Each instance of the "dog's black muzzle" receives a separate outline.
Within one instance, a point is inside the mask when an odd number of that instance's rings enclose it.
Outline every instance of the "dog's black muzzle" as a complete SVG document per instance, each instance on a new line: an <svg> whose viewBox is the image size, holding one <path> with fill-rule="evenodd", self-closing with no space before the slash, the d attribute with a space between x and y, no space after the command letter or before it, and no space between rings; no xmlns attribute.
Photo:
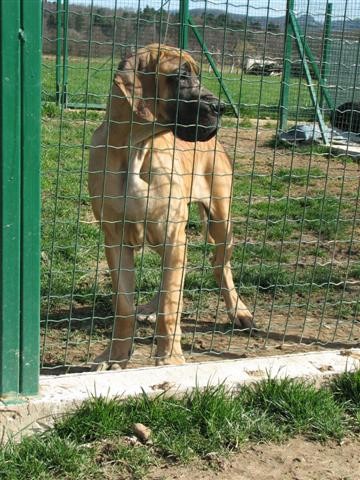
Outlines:
<svg viewBox="0 0 360 480"><path fill-rule="evenodd" d="M209 91L202 90L197 96L193 95L189 98L186 96L180 98L173 107L175 110L175 120L174 124L171 128L174 134L181 139L192 142L199 141L208 141L215 136L220 125L220 120L225 109L225 105Z"/></svg>

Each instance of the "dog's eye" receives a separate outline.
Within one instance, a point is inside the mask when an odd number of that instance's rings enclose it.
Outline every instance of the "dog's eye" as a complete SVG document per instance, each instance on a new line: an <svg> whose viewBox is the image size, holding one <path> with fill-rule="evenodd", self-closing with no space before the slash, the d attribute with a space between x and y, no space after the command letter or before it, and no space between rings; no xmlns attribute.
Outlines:
<svg viewBox="0 0 360 480"><path fill-rule="evenodd" d="M180 67L179 72L179 78L182 79L186 79L190 77L191 75L191 70L188 64L189 63L185 63Z"/></svg>

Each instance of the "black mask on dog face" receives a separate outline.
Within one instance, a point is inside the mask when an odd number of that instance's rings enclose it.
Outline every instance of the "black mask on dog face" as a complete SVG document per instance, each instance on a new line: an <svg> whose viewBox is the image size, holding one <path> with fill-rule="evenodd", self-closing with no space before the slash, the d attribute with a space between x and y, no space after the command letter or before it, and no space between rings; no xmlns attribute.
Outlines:
<svg viewBox="0 0 360 480"><path fill-rule="evenodd" d="M168 101L167 112L171 123L170 128L176 136L184 140L193 142L198 141L206 141L215 136L220 125L220 117L224 113L225 105L209 91L201 87L199 77L191 71L190 67L186 63L173 75L169 76L168 81L175 97Z"/></svg>

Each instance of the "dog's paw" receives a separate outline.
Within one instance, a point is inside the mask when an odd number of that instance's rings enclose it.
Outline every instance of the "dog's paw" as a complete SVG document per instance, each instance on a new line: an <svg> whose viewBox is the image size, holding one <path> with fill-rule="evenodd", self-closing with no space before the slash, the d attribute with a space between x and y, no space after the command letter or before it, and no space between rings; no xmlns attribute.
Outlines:
<svg viewBox="0 0 360 480"><path fill-rule="evenodd" d="M90 371L95 372L109 371L113 371L123 369L125 369L128 361L124 362L118 363L102 361L102 362L98 363L94 363L91 367Z"/></svg>
<svg viewBox="0 0 360 480"><path fill-rule="evenodd" d="M170 355L166 356L158 355L156 359L156 366L173 365L182 365L186 363L183 355Z"/></svg>
<svg viewBox="0 0 360 480"><path fill-rule="evenodd" d="M91 371L96 372L114 370L127 368L126 367L129 360L130 354L125 355L120 352L117 352L113 349L111 350L110 346L106 348L104 352L95 358L92 363Z"/></svg>
<svg viewBox="0 0 360 480"><path fill-rule="evenodd" d="M246 332L251 334L256 335L256 332L259 330L253 318L253 315L247 310L240 310L242 311L238 311L234 319L234 322L235 326Z"/></svg>
<svg viewBox="0 0 360 480"><path fill-rule="evenodd" d="M97 372L106 371L110 369L110 363L105 361L103 361L101 362L92 364L91 367L90 371L93 372ZM95 361L96 363L96 360Z"/></svg>

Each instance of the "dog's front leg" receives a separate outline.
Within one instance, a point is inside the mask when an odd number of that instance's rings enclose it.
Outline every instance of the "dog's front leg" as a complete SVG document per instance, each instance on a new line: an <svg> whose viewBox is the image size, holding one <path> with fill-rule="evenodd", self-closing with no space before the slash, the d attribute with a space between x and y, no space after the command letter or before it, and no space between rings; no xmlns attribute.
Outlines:
<svg viewBox="0 0 360 480"><path fill-rule="evenodd" d="M163 250L163 268L161 288L159 296L159 307L157 319L156 338L157 344L156 365L183 364L185 361L182 353L181 342L181 331L180 322L183 303L183 288L185 273L186 251L186 241L185 232L179 232L171 239L167 240L167 244Z"/></svg>
<svg viewBox="0 0 360 480"><path fill-rule="evenodd" d="M111 343L101 355L95 359L95 370L106 370L114 364L119 364L121 368L125 368L131 355L134 332L134 298L135 284L134 255L133 248L123 245L121 239L122 223L104 223L103 228L105 235L105 251L112 279L114 318L114 325Z"/></svg>

